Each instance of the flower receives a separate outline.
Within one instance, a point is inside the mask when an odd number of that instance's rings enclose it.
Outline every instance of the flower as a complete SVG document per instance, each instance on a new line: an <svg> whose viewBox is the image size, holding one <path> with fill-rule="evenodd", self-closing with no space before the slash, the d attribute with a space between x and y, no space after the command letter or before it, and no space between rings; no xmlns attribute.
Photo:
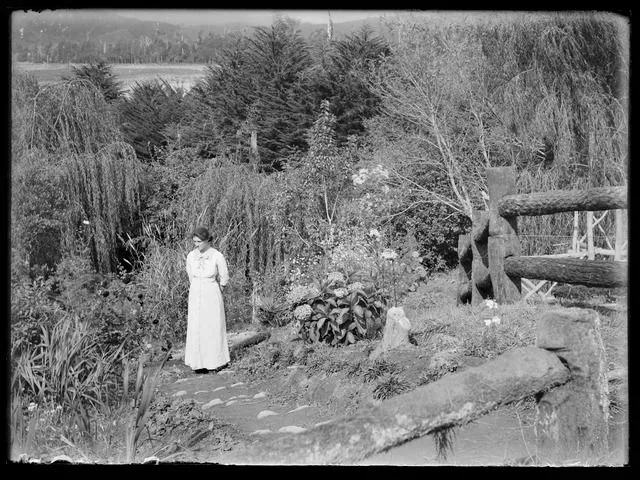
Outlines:
<svg viewBox="0 0 640 480"><path fill-rule="evenodd" d="M386 249L381 253L381 257L387 260L393 260L397 258L398 256L398 254L394 251L390 249Z"/></svg>
<svg viewBox="0 0 640 480"><path fill-rule="evenodd" d="M304 304L297 307L294 311L294 316L297 320L301 321L305 321L309 319L311 316L313 312L312 308L308 304Z"/></svg>
<svg viewBox="0 0 640 480"><path fill-rule="evenodd" d="M347 287L348 291L351 292L358 290L362 290L364 289L364 285L360 282L356 282L349 284Z"/></svg>
<svg viewBox="0 0 640 480"><path fill-rule="evenodd" d="M369 232L369 236L374 238L379 239L380 237L380 232L376 229L371 229Z"/></svg>
<svg viewBox="0 0 640 480"><path fill-rule="evenodd" d="M296 285L287 293L286 298L287 302L291 305L296 305L302 302L306 301L306 299L310 297L316 296L320 293L317 288L313 286L303 285Z"/></svg>
<svg viewBox="0 0 640 480"><path fill-rule="evenodd" d="M485 319L484 322L486 326L490 326L492 324L492 320L490 319Z"/></svg>
<svg viewBox="0 0 640 480"><path fill-rule="evenodd" d="M499 308L498 307L498 303L491 299L486 299L485 302L485 306L491 309Z"/></svg>
<svg viewBox="0 0 640 480"><path fill-rule="evenodd" d="M82 223L86 225L88 225L91 223L87 220L83 220Z"/></svg>
<svg viewBox="0 0 640 480"><path fill-rule="evenodd" d="M28 407L28 411L31 412L32 412L36 410L38 405L36 404L37 403L31 402Z"/></svg>
<svg viewBox="0 0 640 480"><path fill-rule="evenodd" d="M494 324L500 324L501 320L499 317L495 316L491 319L491 322Z"/></svg>
<svg viewBox="0 0 640 480"><path fill-rule="evenodd" d="M335 296L338 298L342 298L348 295L349 291L347 288L341 288L336 288L334 291Z"/></svg>
<svg viewBox="0 0 640 480"><path fill-rule="evenodd" d="M352 176L352 180L354 185L362 185L367 179L369 175L369 173L368 169L364 168L363 168L359 170L357 174L353 174Z"/></svg>
<svg viewBox="0 0 640 480"><path fill-rule="evenodd" d="M340 272L332 272L328 274L327 278L330 284L331 283L338 283L346 281L344 275Z"/></svg>

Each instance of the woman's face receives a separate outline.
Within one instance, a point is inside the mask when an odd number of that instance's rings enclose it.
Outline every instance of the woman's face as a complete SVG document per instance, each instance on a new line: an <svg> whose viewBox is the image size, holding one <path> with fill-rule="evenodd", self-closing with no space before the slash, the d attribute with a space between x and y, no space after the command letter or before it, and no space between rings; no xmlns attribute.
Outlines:
<svg viewBox="0 0 640 480"><path fill-rule="evenodd" d="M194 235L193 240L194 244L198 249L200 252L204 252L207 248L208 242L202 240L198 237Z"/></svg>

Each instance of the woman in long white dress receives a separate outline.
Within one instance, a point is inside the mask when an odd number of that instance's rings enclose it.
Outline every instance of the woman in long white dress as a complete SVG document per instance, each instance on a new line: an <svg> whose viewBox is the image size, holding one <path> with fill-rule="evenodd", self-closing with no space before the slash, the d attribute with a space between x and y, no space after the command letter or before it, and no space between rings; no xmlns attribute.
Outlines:
<svg viewBox="0 0 640 480"><path fill-rule="evenodd" d="M212 237L206 228L198 227L193 234L193 241L196 248L187 255L186 264L186 269L189 276L190 284L188 303L188 320L184 363L198 373L205 373L209 370L219 369L229 363L230 359L226 333L226 322L222 292L229 280L227 265L223 254L211 246Z"/></svg>

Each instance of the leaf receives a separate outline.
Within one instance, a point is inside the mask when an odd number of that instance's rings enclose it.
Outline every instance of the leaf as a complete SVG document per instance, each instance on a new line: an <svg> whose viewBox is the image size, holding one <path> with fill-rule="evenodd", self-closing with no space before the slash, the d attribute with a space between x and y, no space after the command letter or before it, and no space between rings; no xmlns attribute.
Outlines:
<svg viewBox="0 0 640 480"><path fill-rule="evenodd" d="M323 326L326 320L326 317L325 317L318 319L317 326L318 330Z"/></svg>
<svg viewBox="0 0 640 480"><path fill-rule="evenodd" d="M353 305L352 309L355 315L359 317L363 317L364 315L364 311L361 305L355 304L357 305Z"/></svg>
<svg viewBox="0 0 640 480"><path fill-rule="evenodd" d="M346 336L347 342L351 344L354 343L355 343L355 339L352 333L350 332L348 332Z"/></svg>

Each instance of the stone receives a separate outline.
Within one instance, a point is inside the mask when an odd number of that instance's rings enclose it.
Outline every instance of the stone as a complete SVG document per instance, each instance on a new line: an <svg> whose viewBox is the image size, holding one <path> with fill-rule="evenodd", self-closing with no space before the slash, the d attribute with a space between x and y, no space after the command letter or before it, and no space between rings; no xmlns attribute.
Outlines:
<svg viewBox="0 0 640 480"><path fill-rule="evenodd" d="M390 350L400 347L413 347L409 340L409 332L411 325L402 307L391 307L388 312L382 340L370 355L370 359L375 359Z"/></svg>
<svg viewBox="0 0 640 480"><path fill-rule="evenodd" d="M300 406L299 406L287 412L288 413L294 413L294 412L302 410L306 408L309 408L309 405L305 405L307 404Z"/></svg>
<svg viewBox="0 0 640 480"><path fill-rule="evenodd" d="M202 406L203 409L207 409L212 407L223 403L222 399L216 398L206 404Z"/></svg>
<svg viewBox="0 0 640 480"><path fill-rule="evenodd" d="M285 426L280 428L278 431L282 433L295 433L295 434L303 432L307 430L306 428L301 427L293 425L289 425L291 426Z"/></svg>
<svg viewBox="0 0 640 480"><path fill-rule="evenodd" d="M278 413L270 410L262 410L264 411L259 412L257 416L258 419L261 419L270 416L279 415Z"/></svg>

